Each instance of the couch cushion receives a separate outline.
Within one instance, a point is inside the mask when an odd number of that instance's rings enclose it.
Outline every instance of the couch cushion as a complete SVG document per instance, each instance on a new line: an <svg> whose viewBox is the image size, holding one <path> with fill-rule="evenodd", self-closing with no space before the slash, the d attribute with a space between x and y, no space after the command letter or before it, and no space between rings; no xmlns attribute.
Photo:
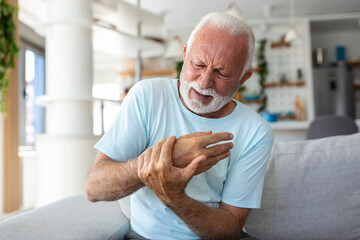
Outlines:
<svg viewBox="0 0 360 240"><path fill-rule="evenodd" d="M321 139L290 142L275 142L268 165L263 192L262 209L252 210L245 225L249 234L260 239L290 239L294 240L301 239L360 239L360 133L351 135L331 137Z"/></svg>
<svg viewBox="0 0 360 240"><path fill-rule="evenodd" d="M0 221L0 239L10 239L43 240L53 239L51 240L78 239L96 240L105 239L103 240L122 239L129 227L129 220L123 215L117 202L102 202L92 203L87 200L85 194L81 193L64 199L45 206L34 209L4 220Z"/></svg>

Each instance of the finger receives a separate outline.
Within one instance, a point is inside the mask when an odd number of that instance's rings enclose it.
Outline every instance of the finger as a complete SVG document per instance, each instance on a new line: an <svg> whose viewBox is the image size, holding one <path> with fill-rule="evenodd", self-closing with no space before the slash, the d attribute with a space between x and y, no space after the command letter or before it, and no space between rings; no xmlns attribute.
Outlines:
<svg viewBox="0 0 360 240"><path fill-rule="evenodd" d="M225 141L233 139L233 135L231 133L227 132L222 132L220 133L214 133L209 135L203 136L200 137L200 138L204 145L202 146L206 146L208 145L217 143L221 141Z"/></svg>
<svg viewBox="0 0 360 240"><path fill-rule="evenodd" d="M171 166L172 164L172 157L173 147L175 143L176 139L176 137L174 136L170 136L172 137L167 138L165 142L161 151L161 153L160 158L163 163L165 163L166 166Z"/></svg>
<svg viewBox="0 0 360 240"><path fill-rule="evenodd" d="M185 135L180 138L188 138L195 137L199 137L211 134L212 132L213 131L209 130L205 132L197 132Z"/></svg>
<svg viewBox="0 0 360 240"><path fill-rule="evenodd" d="M183 169L183 175L186 181L189 181L195 174L197 170L199 165L208 158L204 155L202 155L197 157L187 166L187 167Z"/></svg>
<svg viewBox="0 0 360 240"><path fill-rule="evenodd" d="M142 155L142 165L141 169L142 171L148 167L151 157L152 153L152 148L148 148Z"/></svg>
<svg viewBox="0 0 360 240"><path fill-rule="evenodd" d="M167 138L163 139L154 145L153 148L151 156L151 162L154 164L156 164L159 160L162 147L162 146L166 140L166 139Z"/></svg>
<svg viewBox="0 0 360 240"><path fill-rule="evenodd" d="M144 156L142 155L140 155L137 160L137 172L139 179L143 180L142 179L142 169L144 160Z"/></svg>
<svg viewBox="0 0 360 240"><path fill-rule="evenodd" d="M221 154L214 157L208 158L207 162L206 162L208 166L208 168L210 168L215 165L220 161L225 159L231 155L231 152L229 151L226 152Z"/></svg>
<svg viewBox="0 0 360 240"><path fill-rule="evenodd" d="M215 145L211 147L205 149L205 154L209 157L213 157L224 153L228 151L234 147L233 143L229 142L226 143Z"/></svg>
<svg viewBox="0 0 360 240"><path fill-rule="evenodd" d="M144 162L144 153L142 154L138 157L137 162L138 172L143 168Z"/></svg>
<svg viewBox="0 0 360 240"><path fill-rule="evenodd" d="M138 176L143 182L144 178L144 175L146 170L149 163L149 160L151 157L152 148L147 148L138 158Z"/></svg>
<svg viewBox="0 0 360 240"><path fill-rule="evenodd" d="M211 168L215 165L220 161L224 159L225 159L230 156L230 151L229 151L215 157L209 158L207 158L206 162L203 162L200 168L199 166L198 168L194 175L197 175L201 173L206 171Z"/></svg>

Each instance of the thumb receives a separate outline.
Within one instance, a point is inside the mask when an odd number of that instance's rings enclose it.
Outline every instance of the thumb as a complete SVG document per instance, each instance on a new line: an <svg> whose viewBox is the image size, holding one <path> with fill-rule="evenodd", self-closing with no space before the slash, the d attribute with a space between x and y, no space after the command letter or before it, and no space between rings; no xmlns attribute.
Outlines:
<svg viewBox="0 0 360 240"><path fill-rule="evenodd" d="M183 175L186 179L188 181L194 176L197 169L201 162L205 161L207 159L206 155L201 155L197 157L196 157L188 166L183 169Z"/></svg>

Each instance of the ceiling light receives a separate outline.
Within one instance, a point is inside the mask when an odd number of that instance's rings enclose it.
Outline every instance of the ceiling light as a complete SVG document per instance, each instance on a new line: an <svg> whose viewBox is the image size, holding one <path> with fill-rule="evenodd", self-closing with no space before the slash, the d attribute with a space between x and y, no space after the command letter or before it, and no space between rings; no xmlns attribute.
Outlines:
<svg viewBox="0 0 360 240"><path fill-rule="evenodd" d="M239 6L234 2L231 2L229 6L226 12L226 13L235 17L245 22L246 21Z"/></svg>
<svg viewBox="0 0 360 240"><path fill-rule="evenodd" d="M288 42L293 42L299 39L300 38L300 34L298 30L297 29L296 25L291 25L286 33L285 37L285 41Z"/></svg>
<svg viewBox="0 0 360 240"><path fill-rule="evenodd" d="M176 62L184 60L183 59L183 48L184 46L179 36L175 36L169 43L167 47L167 49L164 56L165 58Z"/></svg>
<svg viewBox="0 0 360 240"><path fill-rule="evenodd" d="M295 15L294 0L289 0L289 4L290 20L290 25L287 32L285 36L285 41L288 42L293 42L299 39L300 39L300 34L296 26L295 21Z"/></svg>

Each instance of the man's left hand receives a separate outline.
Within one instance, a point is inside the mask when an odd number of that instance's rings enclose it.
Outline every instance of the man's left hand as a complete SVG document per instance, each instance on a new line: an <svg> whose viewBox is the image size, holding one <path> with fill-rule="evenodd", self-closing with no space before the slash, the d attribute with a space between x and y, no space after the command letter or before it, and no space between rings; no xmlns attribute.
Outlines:
<svg viewBox="0 0 360 240"><path fill-rule="evenodd" d="M146 150L138 159L138 176L159 198L164 204L169 203L175 200L178 200L181 195L185 193L185 188L187 184L194 175L200 163L206 160L206 156L202 155L194 159L189 165L184 168L178 168L173 166L172 159L172 153L174 144L176 140L175 135L159 142L152 147Z"/></svg>

